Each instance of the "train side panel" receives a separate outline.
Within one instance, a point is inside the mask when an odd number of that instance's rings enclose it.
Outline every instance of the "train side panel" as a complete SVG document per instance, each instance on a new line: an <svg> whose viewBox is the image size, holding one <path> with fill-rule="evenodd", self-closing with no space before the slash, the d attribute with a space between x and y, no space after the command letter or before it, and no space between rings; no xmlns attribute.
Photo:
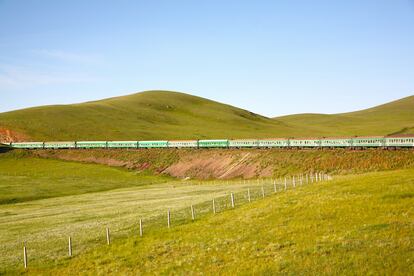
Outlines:
<svg viewBox="0 0 414 276"><path fill-rule="evenodd" d="M350 138L323 138L325 139L321 139L321 147L326 147L343 148L352 147L352 139Z"/></svg>
<svg viewBox="0 0 414 276"><path fill-rule="evenodd" d="M229 140L229 147L232 148L251 148L258 147L259 145L258 140L248 139L238 139L236 140Z"/></svg>
<svg viewBox="0 0 414 276"><path fill-rule="evenodd" d="M223 139L219 139L217 140L199 140L199 148L228 148L229 146L229 140Z"/></svg>
<svg viewBox="0 0 414 276"><path fill-rule="evenodd" d="M290 147L305 148L314 148L319 147L321 146L321 142L320 139L289 139L289 143Z"/></svg>
<svg viewBox="0 0 414 276"><path fill-rule="evenodd" d="M76 142L72 141L67 141L69 142L45 142L44 144L44 148L47 149L71 149L76 148Z"/></svg>
<svg viewBox="0 0 414 276"><path fill-rule="evenodd" d="M414 147L414 136L412 137L387 137L383 139L385 139L385 143L384 141L386 147L399 147L403 148L410 147Z"/></svg>
<svg viewBox="0 0 414 276"><path fill-rule="evenodd" d="M15 148L28 149L43 149L44 147L44 142L14 142L16 143L11 143L11 147Z"/></svg>
<svg viewBox="0 0 414 276"><path fill-rule="evenodd" d="M259 147L264 148L282 148L289 147L289 140L287 139L262 139L258 140Z"/></svg>
<svg viewBox="0 0 414 276"><path fill-rule="evenodd" d="M110 148L138 148L138 141L108 141L107 143L107 147Z"/></svg>
<svg viewBox="0 0 414 276"><path fill-rule="evenodd" d="M77 141L76 143L76 147L79 148L89 149L98 148L107 148L107 142L105 141Z"/></svg>
<svg viewBox="0 0 414 276"><path fill-rule="evenodd" d="M168 141L168 147L171 148L198 148L198 140L172 140Z"/></svg>
<svg viewBox="0 0 414 276"><path fill-rule="evenodd" d="M352 143L353 147L362 147L366 148L375 147L383 147L385 144L385 138L381 137L355 137L357 138L352 138Z"/></svg>
<svg viewBox="0 0 414 276"><path fill-rule="evenodd" d="M138 144L138 148L167 148L168 146L168 141L139 141Z"/></svg>

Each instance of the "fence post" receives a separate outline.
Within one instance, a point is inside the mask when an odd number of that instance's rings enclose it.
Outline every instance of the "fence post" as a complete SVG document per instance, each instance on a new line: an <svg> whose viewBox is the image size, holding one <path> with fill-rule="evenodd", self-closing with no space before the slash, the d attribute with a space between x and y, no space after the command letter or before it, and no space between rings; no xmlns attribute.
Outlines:
<svg viewBox="0 0 414 276"><path fill-rule="evenodd" d="M169 229L171 225L171 218L170 209L168 209L167 214L167 225Z"/></svg>
<svg viewBox="0 0 414 276"><path fill-rule="evenodd" d="M23 246L24 244L23 249L23 254L24 264L24 268L26 269L28 265L27 252L26 245L24 242Z"/></svg>
<svg viewBox="0 0 414 276"><path fill-rule="evenodd" d="M70 236L69 235L68 244L68 253L69 257L72 257L72 240Z"/></svg>
<svg viewBox="0 0 414 276"><path fill-rule="evenodd" d="M262 193L262 197L265 198L265 194L264 187L263 184L261 188Z"/></svg>
<svg viewBox="0 0 414 276"><path fill-rule="evenodd" d="M274 191L276 194L277 190L276 181L275 179L273 183L274 185Z"/></svg>
<svg viewBox="0 0 414 276"><path fill-rule="evenodd" d="M108 227L106 229L106 233L107 243L109 246L110 242L110 232Z"/></svg>
<svg viewBox="0 0 414 276"><path fill-rule="evenodd" d="M293 176L292 178L292 182L294 189L296 187L295 178L295 176Z"/></svg>
<svg viewBox="0 0 414 276"><path fill-rule="evenodd" d="M250 202L251 202L250 188L248 188L247 193L249 203Z"/></svg>
<svg viewBox="0 0 414 276"><path fill-rule="evenodd" d="M306 175L306 184L308 184L309 183L308 178L308 172Z"/></svg>
<svg viewBox="0 0 414 276"><path fill-rule="evenodd" d="M192 219L194 222L195 218L195 214L193 205L191 205L191 211Z"/></svg>
<svg viewBox="0 0 414 276"><path fill-rule="evenodd" d="M139 219L139 229L140 237L144 236L143 235L143 228L142 219Z"/></svg>
<svg viewBox="0 0 414 276"><path fill-rule="evenodd" d="M315 182L318 182L318 175L315 171Z"/></svg>
<svg viewBox="0 0 414 276"><path fill-rule="evenodd" d="M234 195L235 194L231 193L231 204L233 209L235 207L234 200Z"/></svg>
<svg viewBox="0 0 414 276"><path fill-rule="evenodd" d="M216 208L215 203L215 199L213 198L212 202L213 210L213 214L216 214Z"/></svg>
<svg viewBox="0 0 414 276"><path fill-rule="evenodd" d="M284 181L284 190L287 190L287 180L285 176Z"/></svg>

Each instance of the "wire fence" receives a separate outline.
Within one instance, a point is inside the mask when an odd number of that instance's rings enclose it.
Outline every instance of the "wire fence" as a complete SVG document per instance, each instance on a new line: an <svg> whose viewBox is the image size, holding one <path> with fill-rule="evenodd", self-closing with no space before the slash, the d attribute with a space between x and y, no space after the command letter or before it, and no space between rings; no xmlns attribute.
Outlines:
<svg viewBox="0 0 414 276"><path fill-rule="evenodd" d="M106 243L109 244L115 240L126 238L135 235L141 235L144 239L146 234L162 229L175 227L201 219L209 214L217 214L264 198L268 196L318 182L332 180L331 176L324 173L307 174L297 175L280 179L264 179L253 181L239 180L244 183L243 189L233 193L229 185L229 190L220 195L205 201L193 204L185 208L175 208L160 210L141 216L137 213L126 222L121 219L116 221L110 222L97 218L94 222L86 224L76 228L71 228L69 234L58 238L49 231L40 234L43 238L37 240L30 240L20 241L20 254L9 254L2 249L2 254L8 254L3 263L6 267L33 267L40 266L45 263L53 263L77 255Z"/></svg>

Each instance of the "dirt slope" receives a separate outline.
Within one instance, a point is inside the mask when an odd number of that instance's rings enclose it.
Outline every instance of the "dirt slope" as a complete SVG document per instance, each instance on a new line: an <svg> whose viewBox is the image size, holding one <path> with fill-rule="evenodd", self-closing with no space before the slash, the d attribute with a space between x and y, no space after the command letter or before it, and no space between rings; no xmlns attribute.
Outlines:
<svg viewBox="0 0 414 276"><path fill-rule="evenodd" d="M121 167L139 171L147 171L157 174L165 174L180 178L212 179L217 178L221 179L267 177L281 177L285 175L318 171L323 171L338 174L358 173L370 171L378 171L399 168L409 168L414 167L414 151L410 150L400 151L369 150L363 151L333 150L279 150L247 149L241 150L237 149L221 150L210 149L206 150L150 149L146 150L62 150L58 151L48 150L40 150L29 153L42 157L103 164Z"/></svg>

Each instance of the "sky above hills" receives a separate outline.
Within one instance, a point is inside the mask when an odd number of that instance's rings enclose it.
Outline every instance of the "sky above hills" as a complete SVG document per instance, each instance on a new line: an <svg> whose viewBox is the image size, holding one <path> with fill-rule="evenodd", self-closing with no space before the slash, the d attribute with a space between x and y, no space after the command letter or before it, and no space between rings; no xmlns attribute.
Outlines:
<svg viewBox="0 0 414 276"><path fill-rule="evenodd" d="M385 1L217 1L64 1L22 1L0 0L0 112L37 105L80 102L127 94L144 90L161 89L181 91L241 107L268 116L310 112L336 113L362 109L414 94L414 1L407 0Z"/></svg>

